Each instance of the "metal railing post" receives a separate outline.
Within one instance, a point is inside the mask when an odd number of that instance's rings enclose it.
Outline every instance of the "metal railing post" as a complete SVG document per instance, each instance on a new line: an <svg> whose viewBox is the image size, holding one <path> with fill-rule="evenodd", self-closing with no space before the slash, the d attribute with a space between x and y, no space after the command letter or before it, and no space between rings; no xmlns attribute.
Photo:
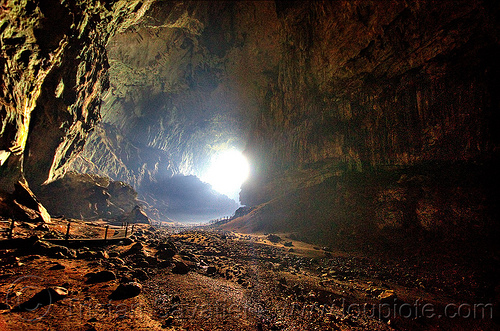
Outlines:
<svg viewBox="0 0 500 331"><path fill-rule="evenodd" d="M69 240L70 224L72 223L68 222L67 227L65 238L65 240Z"/></svg>
<svg viewBox="0 0 500 331"><path fill-rule="evenodd" d="M12 239L13 235L13 231L15 224L15 222L13 218L10 225L8 236L8 239Z"/></svg>

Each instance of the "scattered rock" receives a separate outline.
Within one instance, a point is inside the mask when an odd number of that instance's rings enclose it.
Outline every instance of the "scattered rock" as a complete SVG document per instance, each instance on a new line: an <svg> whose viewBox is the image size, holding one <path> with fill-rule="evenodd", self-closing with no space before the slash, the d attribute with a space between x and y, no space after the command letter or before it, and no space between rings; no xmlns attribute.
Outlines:
<svg viewBox="0 0 500 331"><path fill-rule="evenodd" d="M46 231L44 232L50 231L50 229L47 224L41 223L43 224L40 224L34 229L40 231Z"/></svg>
<svg viewBox="0 0 500 331"><path fill-rule="evenodd" d="M109 262L113 263L115 265L124 265L125 263L126 262L122 259L117 257L111 257L110 259L109 257Z"/></svg>
<svg viewBox="0 0 500 331"><path fill-rule="evenodd" d="M51 270L61 270L65 269L65 266L57 262L53 264L53 266L48 269Z"/></svg>
<svg viewBox="0 0 500 331"><path fill-rule="evenodd" d="M208 275L215 274L216 272L217 271L215 266L209 266L206 271L207 276Z"/></svg>
<svg viewBox="0 0 500 331"><path fill-rule="evenodd" d="M63 246L57 245L43 241L37 241L33 244L32 249L38 253L49 257L62 258L76 258L77 256L76 251L67 247Z"/></svg>
<svg viewBox="0 0 500 331"><path fill-rule="evenodd" d="M183 262L181 261L174 261L174 266L172 270L172 273L179 274L187 274L189 271L189 266Z"/></svg>
<svg viewBox="0 0 500 331"><path fill-rule="evenodd" d="M174 317L171 315L169 315L165 320L162 326L164 328L170 327L172 324L174 320Z"/></svg>
<svg viewBox="0 0 500 331"><path fill-rule="evenodd" d="M140 294L142 290L142 285L136 282L131 282L124 284L120 284L115 290L109 297L110 299L115 300L120 300L129 298L134 297Z"/></svg>
<svg viewBox="0 0 500 331"><path fill-rule="evenodd" d="M84 326L84 330L87 331L97 331L97 329L92 325L90 323L86 323ZM90 319L92 320L95 319L97 321L95 318Z"/></svg>
<svg viewBox="0 0 500 331"><path fill-rule="evenodd" d="M178 251L176 247L173 243L167 241L157 246L158 252L157 250L156 256L158 259L167 260L172 258L177 252Z"/></svg>
<svg viewBox="0 0 500 331"><path fill-rule="evenodd" d="M19 226L19 227L24 228L30 230L34 230L36 226L33 224L22 222Z"/></svg>
<svg viewBox="0 0 500 331"><path fill-rule="evenodd" d="M149 279L149 277L147 273L144 270L140 269L135 269L135 271L133 273L133 277L134 277L142 281Z"/></svg>
<svg viewBox="0 0 500 331"><path fill-rule="evenodd" d="M91 260L106 259L109 257L106 251L95 251L82 249L78 251L78 258L87 260Z"/></svg>
<svg viewBox="0 0 500 331"><path fill-rule="evenodd" d="M381 293L378 297L378 299L380 302L381 303L393 303L397 298L397 297L393 290L385 290L385 291Z"/></svg>
<svg viewBox="0 0 500 331"><path fill-rule="evenodd" d="M10 310L11 308L12 307L8 304L3 302L0 302L0 311L3 310Z"/></svg>
<svg viewBox="0 0 500 331"><path fill-rule="evenodd" d="M62 236L58 233L54 231L50 231L46 233L43 236L44 239L62 239Z"/></svg>
<svg viewBox="0 0 500 331"><path fill-rule="evenodd" d="M89 273L84 276L88 278L86 282L86 283L91 284L105 282L113 280L117 279L116 278L116 276L114 272L105 270L106 271L102 271L95 273Z"/></svg>
<svg viewBox="0 0 500 331"><path fill-rule="evenodd" d="M138 242L133 245L131 245L133 246L121 255L123 256L134 255L140 253L144 253L144 245L140 242Z"/></svg>
<svg viewBox="0 0 500 331"><path fill-rule="evenodd" d="M273 243L277 243L281 241L283 239L277 235L273 234L269 234L267 237L267 241L268 240Z"/></svg>
<svg viewBox="0 0 500 331"><path fill-rule="evenodd" d="M29 300L13 308L16 311L32 311L42 306L48 305L53 303L64 298L68 295L68 290L63 287L49 287L44 289L36 294Z"/></svg>
<svg viewBox="0 0 500 331"><path fill-rule="evenodd" d="M132 236L129 238L125 238L120 241L120 244L123 245L129 245L133 243L134 241L130 238L132 238Z"/></svg>

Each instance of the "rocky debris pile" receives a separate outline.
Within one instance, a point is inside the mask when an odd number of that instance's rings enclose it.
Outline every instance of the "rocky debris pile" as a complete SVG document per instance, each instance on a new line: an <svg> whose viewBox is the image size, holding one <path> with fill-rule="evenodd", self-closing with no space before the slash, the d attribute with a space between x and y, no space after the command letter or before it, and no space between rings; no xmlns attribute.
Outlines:
<svg viewBox="0 0 500 331"><path fill-rule="evenodd" d="M48 223L51 221L51 217L45 208L35 196L26 183L21 181L14 184L15 189L13 193L9 194L0 192L0 215L23 222L39 222Z"/></svg>
<svg viewBox="0 0 500 331"><path fill-rule="evenodd" d="M137 194L131 186L122 182L112 180L108 178L95 175L85 174L80 174L73 172L68 172L64 177L42 187L37 194L39 198L42 202L53 215L63 215L70 218L79 218L94 219L98 218L113 219L119 219L131 223L141 222L142 223L149 223L149 219L138 205Z"/></svg>
<svg viewBox="0 0 500 331"><path fill-rule="evenodd" d="M405 310L415 288L425 297L424 289L429 290L433 287L418 287L414 281L422 281L422 271L387 263L380 263L364 257L343 256L329 250L330 256L325 256L326 248L310 247L309 256L304 254L302 245L297 245L298 253L291 254L286 246L272 244L249 235L242 236L224 232L191 230L174 233L149 227L136 232L135 239L123 246L111 245L104 247L84 247L72 250L68 248L43 242L36 238L24 241L30 252L21 249L1 255L1 262L7 269L20 267L44 256L57 260L49 265L48 269L54 272L64 272L70 262L82 263L91 268L81 281L81 293L92 297L92 291L104 291L101 295L112 300L126 300L140 295L152 305L164 326L187 326L190 322L185 318L174 313L180 306L194 304L199 301L187 298L186 286L196 289L195 297L207 300L203 291L226 291L231 294L223 299L241 296L253 316L263 323L263 329L283 329L285 325L299 329L309 329L313 326L322 329L330 329L340 325L369 330L386 330L387 322L397 323L399 316L376 320L372 316L387 315L388 311L376 310L380 307ZM51 304L44 293L40 295L15 309L29 309L36 301ZM304 319L285 313L290 309L305 310L307 306L308 319ZM350 309L366 303L366 312ZM393 277L389 274L399 275L404 270L408 275L404 277ZM30 255L33 251L32 247L37 247L38 256ZM172 287L172 284L185 284L179 288ZM78 295L70 286L71 294ZM11 306L6 306L0 309L8 310Z"/></svg>
<svg viewBox="0 0 500 331"><path fill-rule="evenodd" d="M103 271L101 271L94 273L89 273L84 276L87 278L86 283L91 284L92 284L111 281L116 279L116 276L114 272L107 270Z"/></svg>
<svg viewBox="0 0 500 331"><path fill-rule="evenodd" d="M141 223L150 224L150 220L149 218L139 205L136 205L131 211L130 213L126 214L121 218L123 222L134 223Z"/></svg>
<svg viewBox="0 0 500 331"><path fill-rule="evenodd" d="M273 243L277 243L281 241L282 239L278 235L272 234L268 234L266 238L268 238L266 239Z"/></svg>

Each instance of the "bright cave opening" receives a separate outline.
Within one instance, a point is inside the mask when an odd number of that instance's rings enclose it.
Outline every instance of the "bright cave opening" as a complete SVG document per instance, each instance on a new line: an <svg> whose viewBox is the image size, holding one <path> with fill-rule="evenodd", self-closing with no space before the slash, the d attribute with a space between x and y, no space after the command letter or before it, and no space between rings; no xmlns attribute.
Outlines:
<svg viewBox="0 0 500 331"><path fill-rule="evenodd" d="M201 177L201 180L211 185L214 190L229 197L239 203L239 193L242 185L249 176L250 166L247 159L242 153L242 152L235 149L228 149L213 155L207 170Z"/></svg>

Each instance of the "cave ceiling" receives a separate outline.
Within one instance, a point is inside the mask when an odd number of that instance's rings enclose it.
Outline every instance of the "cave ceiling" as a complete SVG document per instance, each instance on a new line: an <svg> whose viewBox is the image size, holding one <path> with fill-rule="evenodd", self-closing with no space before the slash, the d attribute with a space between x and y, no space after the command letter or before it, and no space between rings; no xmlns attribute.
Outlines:
<svg viewBox="0 0 500 331"><path fill-rule="evenodd" d="M243 151L251 163L250 180L242 186L241 203L253 206L338 178L344 174L433 164L486 163L494 161L498 152L498 110L499 4L491 1L101 1L6 1L2 8L0 68L2 72L0 158L2 164L1 191L11 192L15 182L25 179L35 193L70 170L96 174L129 183L149 202L161 200L156 193L173 177L194 175L202 178L212 157L221 151L233 148Z"/></svg>
<svg viewBox="0 0 500 331"><path fill-rule="evenodd" d="M88 140L84 150L72 164L73 169L82 172L95 172L131 183L140 190L141 185L177 174L202 176L207 170L211 157L221 151L233 148L242 151L245 147L252 121L263 103L263 91L259 88L269 84L277 64L277 59L273 52L275 48L276 26L255 25L255 20L262 22L272 22L276 15L272 2L264 2L258 6L250 3L220 2L159 2L153 6L140 23L111 39L107 47L109 65L110 89L104 96L101 111L101 121ZM263 27L267 34L261 35Z"/></svg>

